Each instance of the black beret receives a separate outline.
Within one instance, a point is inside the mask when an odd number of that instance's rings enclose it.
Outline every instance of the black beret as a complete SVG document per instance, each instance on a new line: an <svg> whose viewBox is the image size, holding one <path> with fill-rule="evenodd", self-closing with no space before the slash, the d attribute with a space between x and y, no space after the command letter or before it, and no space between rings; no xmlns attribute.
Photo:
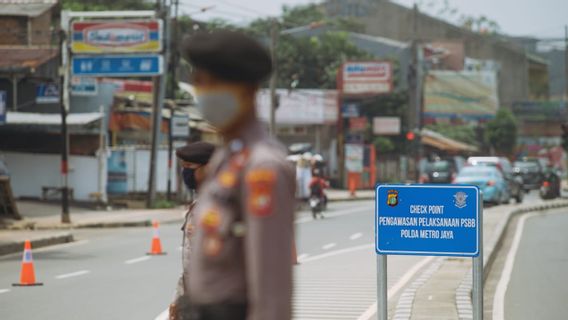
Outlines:
<svg viewBox="0 0 568 320"><path fill-rule="evenodd" d="M187 61L194 67L204 69L213 74L221 78L229 81L242 82L257 84L268 78L272 71L272 63L269 51L254 39L240 32L225 30L218 30L211 32L200 32L184 40L183 48L183 52Z"/></svg>
<svg viewBox="0 0 568 320"><path fill-rule="evenodd" d="M205 142L195 142L187 145L183 147L176 149L176 156L182 160L188 162L200 164L207 164L209 161L215 149L215 145Z"/></svg>

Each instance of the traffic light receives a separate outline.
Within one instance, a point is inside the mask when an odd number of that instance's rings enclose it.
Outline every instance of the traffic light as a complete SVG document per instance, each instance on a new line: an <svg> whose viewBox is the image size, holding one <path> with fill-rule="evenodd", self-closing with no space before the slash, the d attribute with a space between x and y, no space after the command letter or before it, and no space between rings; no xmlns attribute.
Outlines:
<svg viewBox="0 0 568 320"><path fill-rule="evenodd" d="M561 144L563 149L566 151L568 151L568 123L563 123L562 125L561 123L562 134L561 138L562 138Z"/></svg>
<svg viewBox="0 0 568 320"><path fill-rule="evenodd" d="M413 141L415 138L415 133L412 131L408 131L406 135L406 139L409 141Z"/></svg>

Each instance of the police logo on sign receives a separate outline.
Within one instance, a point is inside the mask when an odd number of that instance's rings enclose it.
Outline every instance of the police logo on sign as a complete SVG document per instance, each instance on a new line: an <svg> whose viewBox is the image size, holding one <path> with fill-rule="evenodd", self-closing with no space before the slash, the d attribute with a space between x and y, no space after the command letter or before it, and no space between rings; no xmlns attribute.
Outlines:
<svg viewBox="0 0 568 320"><path fill-rule="evenodd" d="M387 196L387 204L392 207L394 207L399 204L398 197L398 191L394 190L389 190Z"/></svg>
<svg viewBox="0 0 568 320"><path fill-rule="evenodd" d="M456 207L461 209L467 206L467 202L466 201L468 196L467 195L465 192L457 192L454 196L455 201L454 202Z"/></svg>

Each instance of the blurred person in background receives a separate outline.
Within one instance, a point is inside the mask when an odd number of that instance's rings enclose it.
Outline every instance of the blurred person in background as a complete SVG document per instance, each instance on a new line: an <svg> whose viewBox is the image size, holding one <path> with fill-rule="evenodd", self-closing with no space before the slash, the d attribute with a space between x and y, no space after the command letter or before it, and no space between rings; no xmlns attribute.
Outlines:
<svg viewBox="0 0 568 320"><path fill-rule="evenodd" d="M195 142L187 145L176 150L176 155L181 163L182 171L181 171L184 184L188 190L194 191L198 191L205 178L207 170L207 165L215 149L215 145L205 142ZM182 263L183 271L178 282L174 302L170 305L169 316L169 320L182 320L191 319L190 303L185 284L189 276L187 267L189 262L191 251L191 238L194 230L193 209L196 205L196 201L192 200L189 205L185 217L184 223L181 229L183 234L182 247Z"/></svg>
<svg viewBox="0 0 568 320"><path fill-rule="evenodd" d="M256 95L261 83L271 75L272 62L268 51L253 39L238 32L221 30L208 33L199 33L186 40L183 49L186 59L192 67L192 81L195 88L197 105L204 119L216 128L224 140L224 145L216 151L209 165L209 174L198 195L198 203L194 208L195 222L192 257L189 262L189 280L187 284L194 320L291 320L292 270L292 255L295 181L293 170L286 160L286 149L269 136L265 128L258 120L255 107Z"/></svg>

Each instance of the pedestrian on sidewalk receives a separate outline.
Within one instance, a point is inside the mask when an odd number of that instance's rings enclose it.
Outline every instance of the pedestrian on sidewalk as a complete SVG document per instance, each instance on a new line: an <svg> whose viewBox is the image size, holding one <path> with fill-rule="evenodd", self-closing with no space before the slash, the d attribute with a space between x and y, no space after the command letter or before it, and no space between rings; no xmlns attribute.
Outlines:
<svg viewBox="0 0 568 320"><path fill-rule="evenodd" d="M198 191L200 186L205 179L207 166L215 148L212 144L204 142L195 142L187 145L176 150L176 155L181 163L183 180L186 187L194 192ZM187 282L188 276L188 267L191 251L191 238L194 229L193 212L196 202L193 200L189 205L185 217L184 223L181 229L183 234L182 247L182 261L183 271L178 282L174 302L170 305L169 316L170 320L185 320L190 319L190 305L185 283Z"/></svg>
<svg viewBox="0 0 568 320"><path fill-rule="evenodd" d="M286 149L268 135L267 131L257 117L255 105L257 92L262 82L269 77L272 70L272 62L268 51L252 38L238 32L219 30L206 33L199 33L185 41L184 55L192 67L192 82L195 88L197 105L204 119L217 128L225 143L215 153L209 166L210 171L198 197L198 202L194 209L196 223L194 237L192 258L189 262L189 297L197 320L291 320L292 270L292 256L295 179L293 169L286 160Z"/></svg>

